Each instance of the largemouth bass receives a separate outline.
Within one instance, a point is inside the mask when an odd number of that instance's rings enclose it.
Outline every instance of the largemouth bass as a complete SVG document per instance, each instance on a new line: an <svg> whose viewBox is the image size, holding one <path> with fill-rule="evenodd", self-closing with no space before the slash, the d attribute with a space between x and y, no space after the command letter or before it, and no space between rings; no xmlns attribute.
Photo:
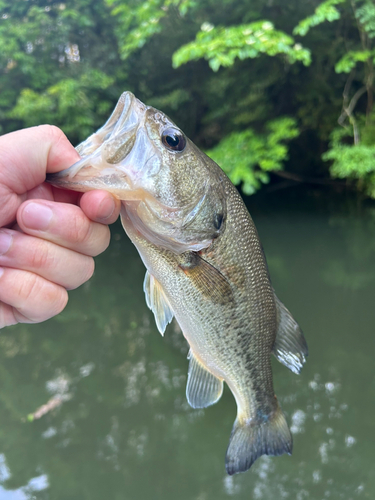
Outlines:
<svg viewBox="0 0 375 500"><path fill-rule="evenodd" d="M124 92L106 124L76 148L82 159L70 168L48 176L47 180L56 186L81 191L104 188L122 200L121 220L127 234L136 247L147 269L144 284L147 305L153 311L158 329L162 335L174 316L190 346L188 377L186 391L187 400L193 408L205 408L217 402L222 394L224 380L233 394L237 404L237 412L226 456L226 470L230 475L247 470L260 455L279 455L292 452L292 437L283 413L274 393L270 357L271 353L295 373L299 373L308 354L307 345L299 326L276 296L271 285L266 262L255 226L238 192L218 165L198 149L166 115L142 103L129 92Z"/></svg>

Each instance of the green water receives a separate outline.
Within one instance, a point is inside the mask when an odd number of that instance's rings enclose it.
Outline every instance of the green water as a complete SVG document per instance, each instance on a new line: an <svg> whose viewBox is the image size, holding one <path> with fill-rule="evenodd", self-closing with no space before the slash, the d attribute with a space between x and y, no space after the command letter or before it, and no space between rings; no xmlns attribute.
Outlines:
<svg viewBox="0 0 375 500"><path fill-rule="evenodd" d="M187 346L176 326L172 324L163 339L157 331L152 316L145 303L142 288L144 267L119 225L112 226L112 245L96 262L96 272L91 282L71 293L68 307L60 316L40 325L21 325L0 331L0 499L154 500L295 499L375 499L375 426L374 328L375 320L375 204L359 202L348 194L336 194L329 190L298 187L255 196L246 200L264 245L274 286L279 296L302 326L309 344L310 355L301 375L297 376L273 360L275 388L294 435L293 456L261 457L248 473L230 477L225 474L224 457L236 410L232 395L226 390L220 402L207 410L192 410L187 404L185 396ZM64 403L38 420L27 422L27 416L56 395L63 396Z"/></svg>

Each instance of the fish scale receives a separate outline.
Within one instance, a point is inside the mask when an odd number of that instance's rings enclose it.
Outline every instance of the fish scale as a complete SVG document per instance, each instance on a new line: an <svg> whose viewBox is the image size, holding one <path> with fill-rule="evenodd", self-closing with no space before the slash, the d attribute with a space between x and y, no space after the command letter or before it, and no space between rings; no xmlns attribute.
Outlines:
<svg viewBox="0 0 375 500"><path fill-rule="evenodd" d="M198 149L166 115L140 102L130 92L125 92L105 125L78 147L82 160L65 171L48 176L47 180L55 185L82 191L93 189L106 189L122 200L121 217L124 229L136 247L147 269L144 285L147 305L153 310L158 330L163 333L174 316L190 346L186 393L189 404L195 408L203 408L215 403L220 399L225 381L237 402L237 413L226 456L226 469L229 474L246 471L262 454L279 455L292 452L292 436L273 390L270 353L295 373L299 373L308 354L306 342L298 325L275 294L271 285L264 253L254 224L238 192L219 166Z"/></svg>

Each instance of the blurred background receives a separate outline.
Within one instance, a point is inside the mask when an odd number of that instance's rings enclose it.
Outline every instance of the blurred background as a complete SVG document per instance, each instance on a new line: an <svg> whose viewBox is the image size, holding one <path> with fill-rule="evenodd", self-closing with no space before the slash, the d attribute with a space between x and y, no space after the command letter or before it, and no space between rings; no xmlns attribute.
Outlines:
<svg viewBox="0 0 375 500"><path fill-rule="evenodd" d="M0 500L99 499L153 500L290 499L371 499L375 498L374 447L375 380L374 375L375 202L375 115L374 108L375 8L373 0L221 0L70 0L0 0L0 133L47 122L60 126L75 145L104 124L123 90L130 90L145 103L161 109L225 170L241 191L263 242L275 290L305 331L311 354L301 376L296 376L274 361L275 388L295 437L293 457L261 458L248 473L233 477L225 476L224 457L235 414L235 401L228 390L218 404L206 410L191 410L185 400L187 346L176 324L171 324L162 340L142 295L143 265L117 222L112 228L112 246L97 259L94 279L70 294L69 306L61 315L41 325L20 325L0 331Z"/></svg>

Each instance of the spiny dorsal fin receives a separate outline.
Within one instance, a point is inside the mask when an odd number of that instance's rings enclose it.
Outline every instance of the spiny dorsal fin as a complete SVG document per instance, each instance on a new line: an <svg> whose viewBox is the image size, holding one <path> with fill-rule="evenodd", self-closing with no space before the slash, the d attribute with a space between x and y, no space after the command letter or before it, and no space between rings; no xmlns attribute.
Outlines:
<svg viewBox="0 0 375 500"><path fill-rule="evenodd" d="M220 398L223 392L223 381L214 376L205 368L201 362L197 360L191 350L188 356L190 360L188 374L188 378L186 390L186 397L191 407L196 408L204 408L217 402Z"/></svg>
<svg viewBox="0 0 375 500"><path fill-rule="evenodd" d="M299 326L290 313L280 300L275 296L277 312L278 328L275 342L273 348L273 353L277 359L294 373L299 374L308 355L308 347L303 334Z"/></svg>
<svg viewBox="0 0 375 500"><path fill-rule="evenodd" d="M146 272L143 288L144 289L147 306L151 309L154 314L157 327L162 336L163 336L167 325L172 321L174 314L159 282L147 271Z"/></svg>

